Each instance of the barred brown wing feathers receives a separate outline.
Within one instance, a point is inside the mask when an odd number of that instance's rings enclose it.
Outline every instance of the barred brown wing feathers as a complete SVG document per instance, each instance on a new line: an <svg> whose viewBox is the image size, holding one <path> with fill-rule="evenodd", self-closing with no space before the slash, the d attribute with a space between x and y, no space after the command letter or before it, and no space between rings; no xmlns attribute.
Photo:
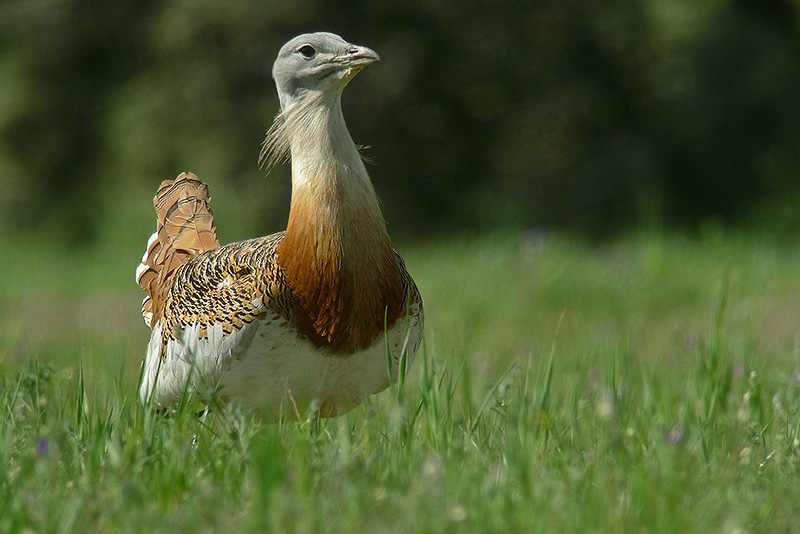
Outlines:
<svg viewBox="0 0 800 534"><path fill-rule="evenodd" d="M404 260L400 254L395 250L395 254L400 272L403 293L405 294L403 303L403 307L406 308L414 304L419 304L420 313L422 310L422 302L420 293L413 279L407 269Z"/></svg>
<svg viewBox="0 0 800 534"><path fill-rule="evenodd" d="M283 234L275 234L270 236L226 245L199 255L175 271L166 300L163 317L168 327L166 332L179 332L189 325L200 324L201 337L205 330L216 324L221 325L223 334L227 335L234 331L238 331L258 318L267 310L288 319L290 311L291 292L281 279L281 275L274 260L275 248Z"/></svg>
<svg viewBox="0 0 800 534"><path fill-rule="evenodd" d="M209 206L210 198L208 186L191 173L182 173L175 181L167 180L162 183L154 199L154 205L157 213L159 242L170 247L179 256L193 256L199 253L216 248L220 245L216 235L213 214ZM170 251L164 250L163 254L168 255Z"/></svg>
<svg viewBox="0 0 800 534"><path fill-rule="evenodd" d="M175 270L199 254L220 246L216 233L213 215L209 205L210 199L208 187L192 173L183 173L174 180L165 180L159 188L154 200L157 217L157 231L151 236L141 263L136 272L136 281L147 294L142 304L142 313L146 324L152 328L154 317L159 318L163 313L164 303L170 280Z"/></svg>

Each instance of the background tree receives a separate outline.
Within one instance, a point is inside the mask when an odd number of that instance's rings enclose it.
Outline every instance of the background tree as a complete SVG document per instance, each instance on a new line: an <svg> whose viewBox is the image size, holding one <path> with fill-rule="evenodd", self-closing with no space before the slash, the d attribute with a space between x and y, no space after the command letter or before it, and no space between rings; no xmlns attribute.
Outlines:
<svg viewBox="0 0 800 534"><path fill-rule="evenodd" d="M688 0L590 2L578 0L504 3L491 0L441 0L436 2L311 0L221 2L174 0L121 0L112 4L80 0L5 0L0 13L0 232L48 231L74 244L113 240L137 247L153 217L147 200L161 180L191 169L211 184L223 241L276 230L285 222L289 191L288 170L279 168L265 180L256 163L259 144L278 107L269 71L278 47L296 33L325 29L378 49L385 61L354 84L343 105L357 142L374 146L368 151L376 164L370 168L393 234L417 235L470 228L553 226L606 236L656 215L668 224L693 226L711 217L733 224L769 220L770 224L796 225L800 201L800 39L798 4L788 0L717 0L699 5Z"/></svg>

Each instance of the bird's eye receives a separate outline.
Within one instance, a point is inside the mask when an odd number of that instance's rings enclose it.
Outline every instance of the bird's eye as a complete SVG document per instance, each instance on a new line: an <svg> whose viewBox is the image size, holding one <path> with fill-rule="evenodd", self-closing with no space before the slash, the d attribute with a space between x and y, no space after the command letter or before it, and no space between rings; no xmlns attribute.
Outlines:
<svg viewBox="0 0 800 534"><path fill-rule="evenodd" d="M314 57L317 51L310 45L305 45L296 50L306 59L310 59Z"/></svg>

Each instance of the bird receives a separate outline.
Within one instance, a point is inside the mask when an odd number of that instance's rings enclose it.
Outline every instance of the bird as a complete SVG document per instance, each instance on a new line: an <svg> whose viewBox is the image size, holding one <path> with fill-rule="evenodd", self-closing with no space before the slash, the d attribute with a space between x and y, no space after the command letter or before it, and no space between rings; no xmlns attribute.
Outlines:
<svg viewBox="0 0 800 534"><path fill-rule="evenodd" d="M281 48L271 70L281 106L264 141L259 160L268 169L291 160L291 199L286 231L221 246L217 236L208 186L192 173L183 171L175 180L163 180L153 200L158 222L136 271L136 283L146 292L141 313L151 333L143 363L139 390L141 402L162 409L175 404L188 392L225 403L236 399L266 414L303 414L312 409L321 417L337 416L351 410L398 379L413 363L421 342L424 319L422 297L400 254L393 248L379 202L360 151L346 127L341 104L343 89L362 69L381 60L371 48L351 44L336 34L322 32L297 35Z"/></svg>

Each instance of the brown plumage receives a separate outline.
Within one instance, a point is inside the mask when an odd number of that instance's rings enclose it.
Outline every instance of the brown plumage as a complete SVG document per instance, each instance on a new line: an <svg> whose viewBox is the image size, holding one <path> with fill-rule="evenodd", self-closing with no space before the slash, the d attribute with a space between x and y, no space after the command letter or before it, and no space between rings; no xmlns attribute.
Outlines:
<svg viewBox="0 0 800 534"><path fill-rule="evenodd" d="M192 173L183 173L174 180L166 180L162 182L153 201L157 216L157 239L151 239L141 263L146 267L137 272L137 282L147 295L142 304L142 313L149 327L154 317L158 319L163 316L164 293L169 286L167 282L178 267L186 263L198 254L218 247L220 243L216 235L213 214L209 205L210 199L207 185L202 182Z"/></svg>
<svg viewBox="0 0 800 534"><path fill-rule="evenodd" d="M335 352L350 353L369 346L383 329L385 316L390 328L404 312L403 303L406 297L394 251L385 229L376 229L376 235L364 236L372 242L366 252L369 256L362 259L357 252L348 250L349 243L341 237L353 232L344 231L319 223L310 209L296 201L292 207L285 238L278 245L278 262L283 271L296 299L295 318L297 328L318 346L328 346Z"/></svg>

